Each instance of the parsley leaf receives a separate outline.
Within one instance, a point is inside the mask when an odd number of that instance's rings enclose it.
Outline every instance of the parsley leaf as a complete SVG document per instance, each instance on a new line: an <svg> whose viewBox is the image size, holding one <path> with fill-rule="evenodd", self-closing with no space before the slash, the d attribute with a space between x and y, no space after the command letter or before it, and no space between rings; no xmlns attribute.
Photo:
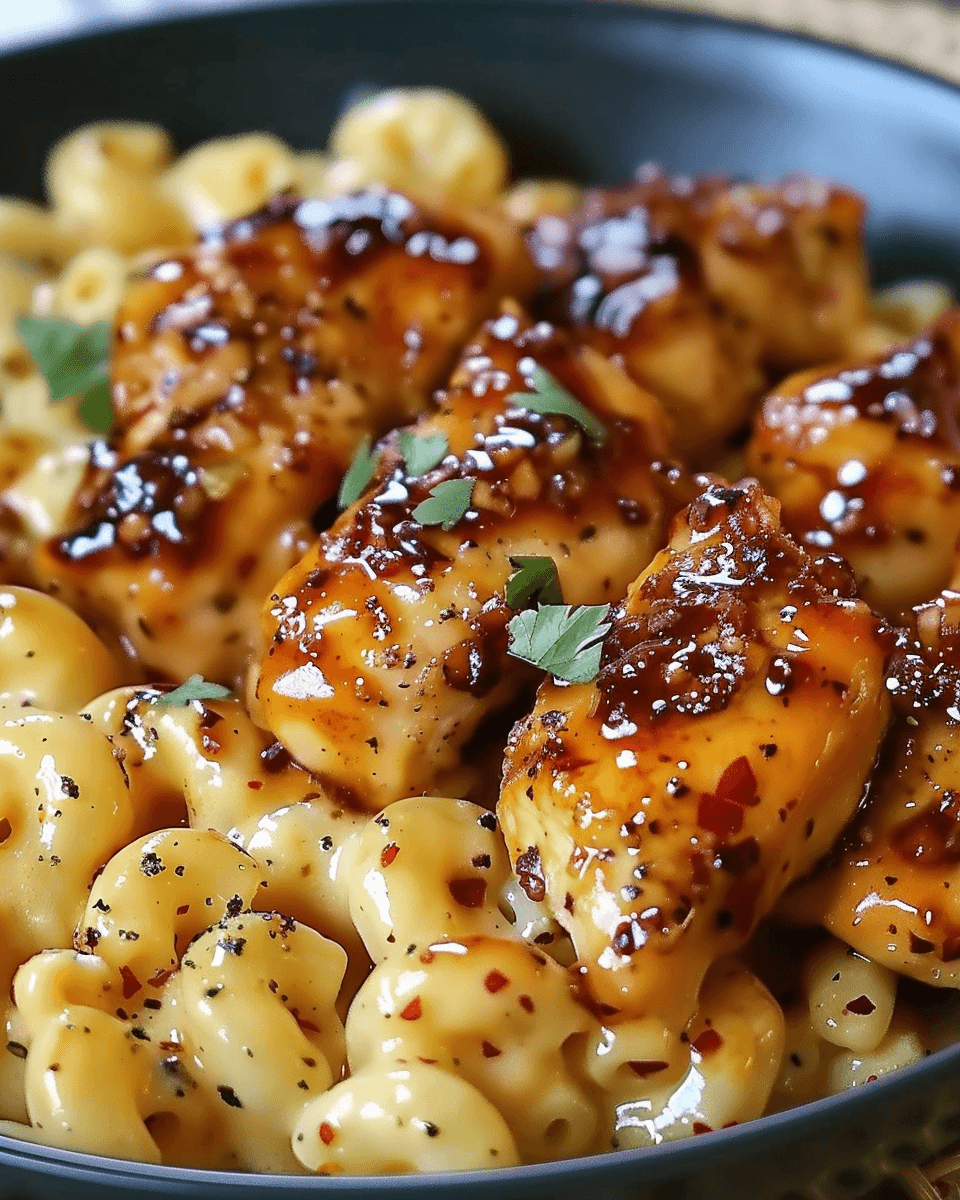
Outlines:
<svg viewBox="0 0 960 1200"><path fill-rule="evenodd" d="M508 578L505 592L508 605L514 609L523 609L533 602L548 605L562 605L563 599L556 564L552 557L533 555L531 556L511 556L509 562L518 570Z"/></svg>
<svg viewBox="0 0 960 1200"><path fill-rule="evenodd" d="M438 465L446 455L449 447L446 437L442 434L429 437L421 437L403 430L400 435L400 449L409 476L421 476Z"/></svg>
<svg viewBox="0 0 960 1200"><path fill-rule="evenodd" d="M201 674L194 674L175 689L157 697L154 703L176 706L184 706L194 701L221 699L228 698L232 694L229 688L204 680Z"/></svg>
<svg viewBox="0 0 960 1200"><path fill-rule="evenodd" d="M445 531L449 531L465 514L469 508L473 490L476 481L471 478L461 478L441 482L431 489L429 496L413 510L412 517L423 525L441 525Z"/></svg>
<svg viewBox="0 0 960 1200"><path fill-rule="evenodd" d="M508 651L512 656L542 669L559 678L575 683L591 682L598 675L603 640L611 627L608 619L610 605L571 607L548 605L522 611L508 623L510 637Z"/></svg>
<svg viewBox="0 0 960 1200"><path fill-rule="evenodd" d="M507 398L510 402L544 415L560 415L566 417L578 425L592 440L601 446L606 440L609 430L588 409L560 384L556 378L542 366L536 365L533 375L534 393L514 393Z"/></svg>
<svg viewBox="0 0 960 1200"><path fill-rule="evenodd" d="M371 438L368 434L363 440L355 452L350 465L342 480L338 494L338 505L340 509L347 508L360 498L372 479L379 463L379 450L371 448Z"/></svg>
<svg viewBox="0 0 960 1200"><path fill-rule="evenodd" d="M19 318L18 329L23 341L49 386L52 401L58 402L71 397L79 401L79 416L94 430L103 434L109 433L112 422L110 379L110 353L111 331L108 324L101 323L85 329L62 317L38 317L24 315Z"/></svg>

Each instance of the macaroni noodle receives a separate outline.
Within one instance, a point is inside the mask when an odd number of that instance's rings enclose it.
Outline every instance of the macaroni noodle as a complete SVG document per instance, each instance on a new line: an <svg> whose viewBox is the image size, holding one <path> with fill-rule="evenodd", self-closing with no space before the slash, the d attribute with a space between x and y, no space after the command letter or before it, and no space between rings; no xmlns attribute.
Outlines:
<svg viewBox="0 0 960 1200"><path fill-rule="evenodd" d="M626 187L586 189L562 179L511 180L505 143L467 98L417 87L371 95L341 114L325 146L294 148L267 131L215 137L178 156L165 129L144 122L95 122L60 139L46 161L47 206L0 198L0 1133L80 1153L197 1168L348 1176L483 1169L644 1147L711 1132L873 1081L957 1038L955 1011L931 998L959 984L960 818L954 778L960 710L960 515L953 382L960 371L960 319L943 287L922 281L870 296L859 197L811 178L761 185L640 170ZM87 427L108 393L110 428Z"/></svg>

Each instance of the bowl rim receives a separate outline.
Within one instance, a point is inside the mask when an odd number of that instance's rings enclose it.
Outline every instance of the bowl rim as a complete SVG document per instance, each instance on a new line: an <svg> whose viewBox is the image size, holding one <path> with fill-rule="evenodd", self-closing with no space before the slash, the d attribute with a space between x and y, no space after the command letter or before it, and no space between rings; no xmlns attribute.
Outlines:
<svg viewBox="0 0 960 1200"><path fill-rule="evenodd" d="M629 1175L637 1182L673 1176L672 1166L678 1157L691 1175L704 1159L715 1163L722 1146L724 1160L744 1160L742 1142L748 1151L767 1147L765 1143L795 1141L811 1126L823 1126L835 1115L838 1121L854 1120L879 1107L894 1103L900 1092L911 1092L914 1081L929 1075L934 1079L953 1075L960 1062L960 1042L936 1051L920 1061L898 1069L870 1083L736 1125L652 1146L603 1152L566 1159L481 1170L441 1172L401 1175L326 1176L217 1170L153 1164L61 1149L0 1134L0 1166L36 1167L43 1172L83 1180L106 1173L120 1181L155 1180L232 1188L269 1187L283 1190L304 1187L364 1191L375 1180L378 1188L393 1192L422 1191L447 1186L546 1183L562 1177L565 1182L586 1177L599 1170L606 1174Z"/></svg>
<svg viewBox="0 0 960 1200"><path fill-rule="evenodd" d="M762 39L792 42L842 57L851 57L915 79L923 80L951 93L955 99L960 95L960 80L951 80L923 67L895 59L887 59L877 52L801 30L769 26L748 18L674 7L656 0L591 0L587 9L581 0L443 0L444 6L510 11L520 8L552 7L582 14L589 11L605 12L609 16L627 13L632 20L667 20L683 25L732 30ZM212 8L200 0L187 0L184 5L148 14L111 10L98 5L82 27L51 31L0 47L0 63L78 43L173 26L212 25L231 19L273 12L290 12L325 7L357 8L367 5L433 5L440 0L217 0Z"/></svg>
<svg viewBox="0 0 960 1200"><path fill-rule="evenodd" d="M0 1179L5 1166L80 1181L108 1179L119 1184L153 1182L214 1187L365 1191L375 1184L377 1190L401 1193L455 1187L468 1189L579 1180L597 1173L630 1177L632 1183L675 1177L672 1165L679 1158L690 1175L705 1161L742 1159L741 1149L758 1150L768 1142L785 1143L802 1135L808 1127L826 1125L831 1119L855 1119L911 1090L915 1080L949 1078L960 1065L960 1040L868 1084L724 1128L647 1147L606 1151L580 1157L491 1169L399 1175L326 1176L217 1170L146 1163L57 1148L0 1132ZM113 13L98 6L94 17L82 27L56 31L0 48L0 66L67 47L174 27L212 27L230 20L324 8L349 8L378 5L458 5L476 10L565 9L582 17L590 11L644 23L657 21L728 32L756 40L799 44L839 59L865 61L892 73L925 82L960 101L960 85L929 70L801 31L766 26L754 20L662 6L643 0L525 0L218 0L213 9L191 0L187 6L151 14ZM200 1195L192 1189L182 1195Z"/></svg>

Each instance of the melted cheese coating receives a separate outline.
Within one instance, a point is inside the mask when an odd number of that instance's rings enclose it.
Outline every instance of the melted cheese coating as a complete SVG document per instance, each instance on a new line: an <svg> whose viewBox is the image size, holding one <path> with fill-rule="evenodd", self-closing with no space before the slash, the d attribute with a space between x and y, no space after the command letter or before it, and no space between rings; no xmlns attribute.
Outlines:
<svg viewBox="0 0 960 1200"><path fill-rule="evenodd" d="M0 198L0 1131L73 1151L198 1168L341 1175L484 1169L693 1137L876 1079L957 1036L948 1012L917 1007L897 977L958 988L960 641L955 360L960 317L930 285L870 299L862 240L863 202L842 188L803 178L768 186L672 176L647 167L624 189L587 189L559 180L508 181L506 148L472 104L438 89L395 89L343 114L326 149L298 153L268 133L215 139L176 159L166 131L141 122L98 122L62 139L47 161L48 208ZM510 653L508 582L520 554L553 558L565 603L613 606L595 681L545 677ZM91 443L79 395L59 400L19 335L20 315L113 324L111 430ZM248 698L179 700L164 688L197 673L231 684ZM345 469L370 438L370 478L357 455L340 517L331 512ZM426 512L452 487L463 505Z"/></svg>

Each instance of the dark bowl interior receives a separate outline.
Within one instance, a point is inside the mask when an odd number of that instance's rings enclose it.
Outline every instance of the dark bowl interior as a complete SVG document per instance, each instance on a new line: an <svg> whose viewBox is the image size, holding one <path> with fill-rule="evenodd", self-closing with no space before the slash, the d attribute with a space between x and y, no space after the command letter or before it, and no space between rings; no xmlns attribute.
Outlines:
<svg viewBox="0 0 960 1200"><path fill-rule="evenodd" d="M562 174L600 182L626 179L645 159L691 173L718 170L770 180L796 171L827 175L861 190L871 204L870 241L877 282L936 276L960 288L960 92L934 79L816 42L698 17L663 14L631 6L564 0L343 0L104 30L90 37L32 48L0 59L0 192L39 196L43 153L55 138L85 121L114 117L151 119L167 125L183 147L211 135L265 128L306 149L321 146L334 116L358 89L413 82L449 86L475 99L509 140L519 174ZM959 1046L868 1087L753 1124L645 1151L482 1175L354 1180L235 1176L142 1167L28 1146L0 1136L0 1200L76 1196L287 1197L308 1192L449 1194L498 1197L592 1195L599 1197L769 1196L799 1199L817 1177L822 1195L856 1196L872 1179L859 1163L878 1145L892 1164L909 1161L960 1136Z"/></svg>

